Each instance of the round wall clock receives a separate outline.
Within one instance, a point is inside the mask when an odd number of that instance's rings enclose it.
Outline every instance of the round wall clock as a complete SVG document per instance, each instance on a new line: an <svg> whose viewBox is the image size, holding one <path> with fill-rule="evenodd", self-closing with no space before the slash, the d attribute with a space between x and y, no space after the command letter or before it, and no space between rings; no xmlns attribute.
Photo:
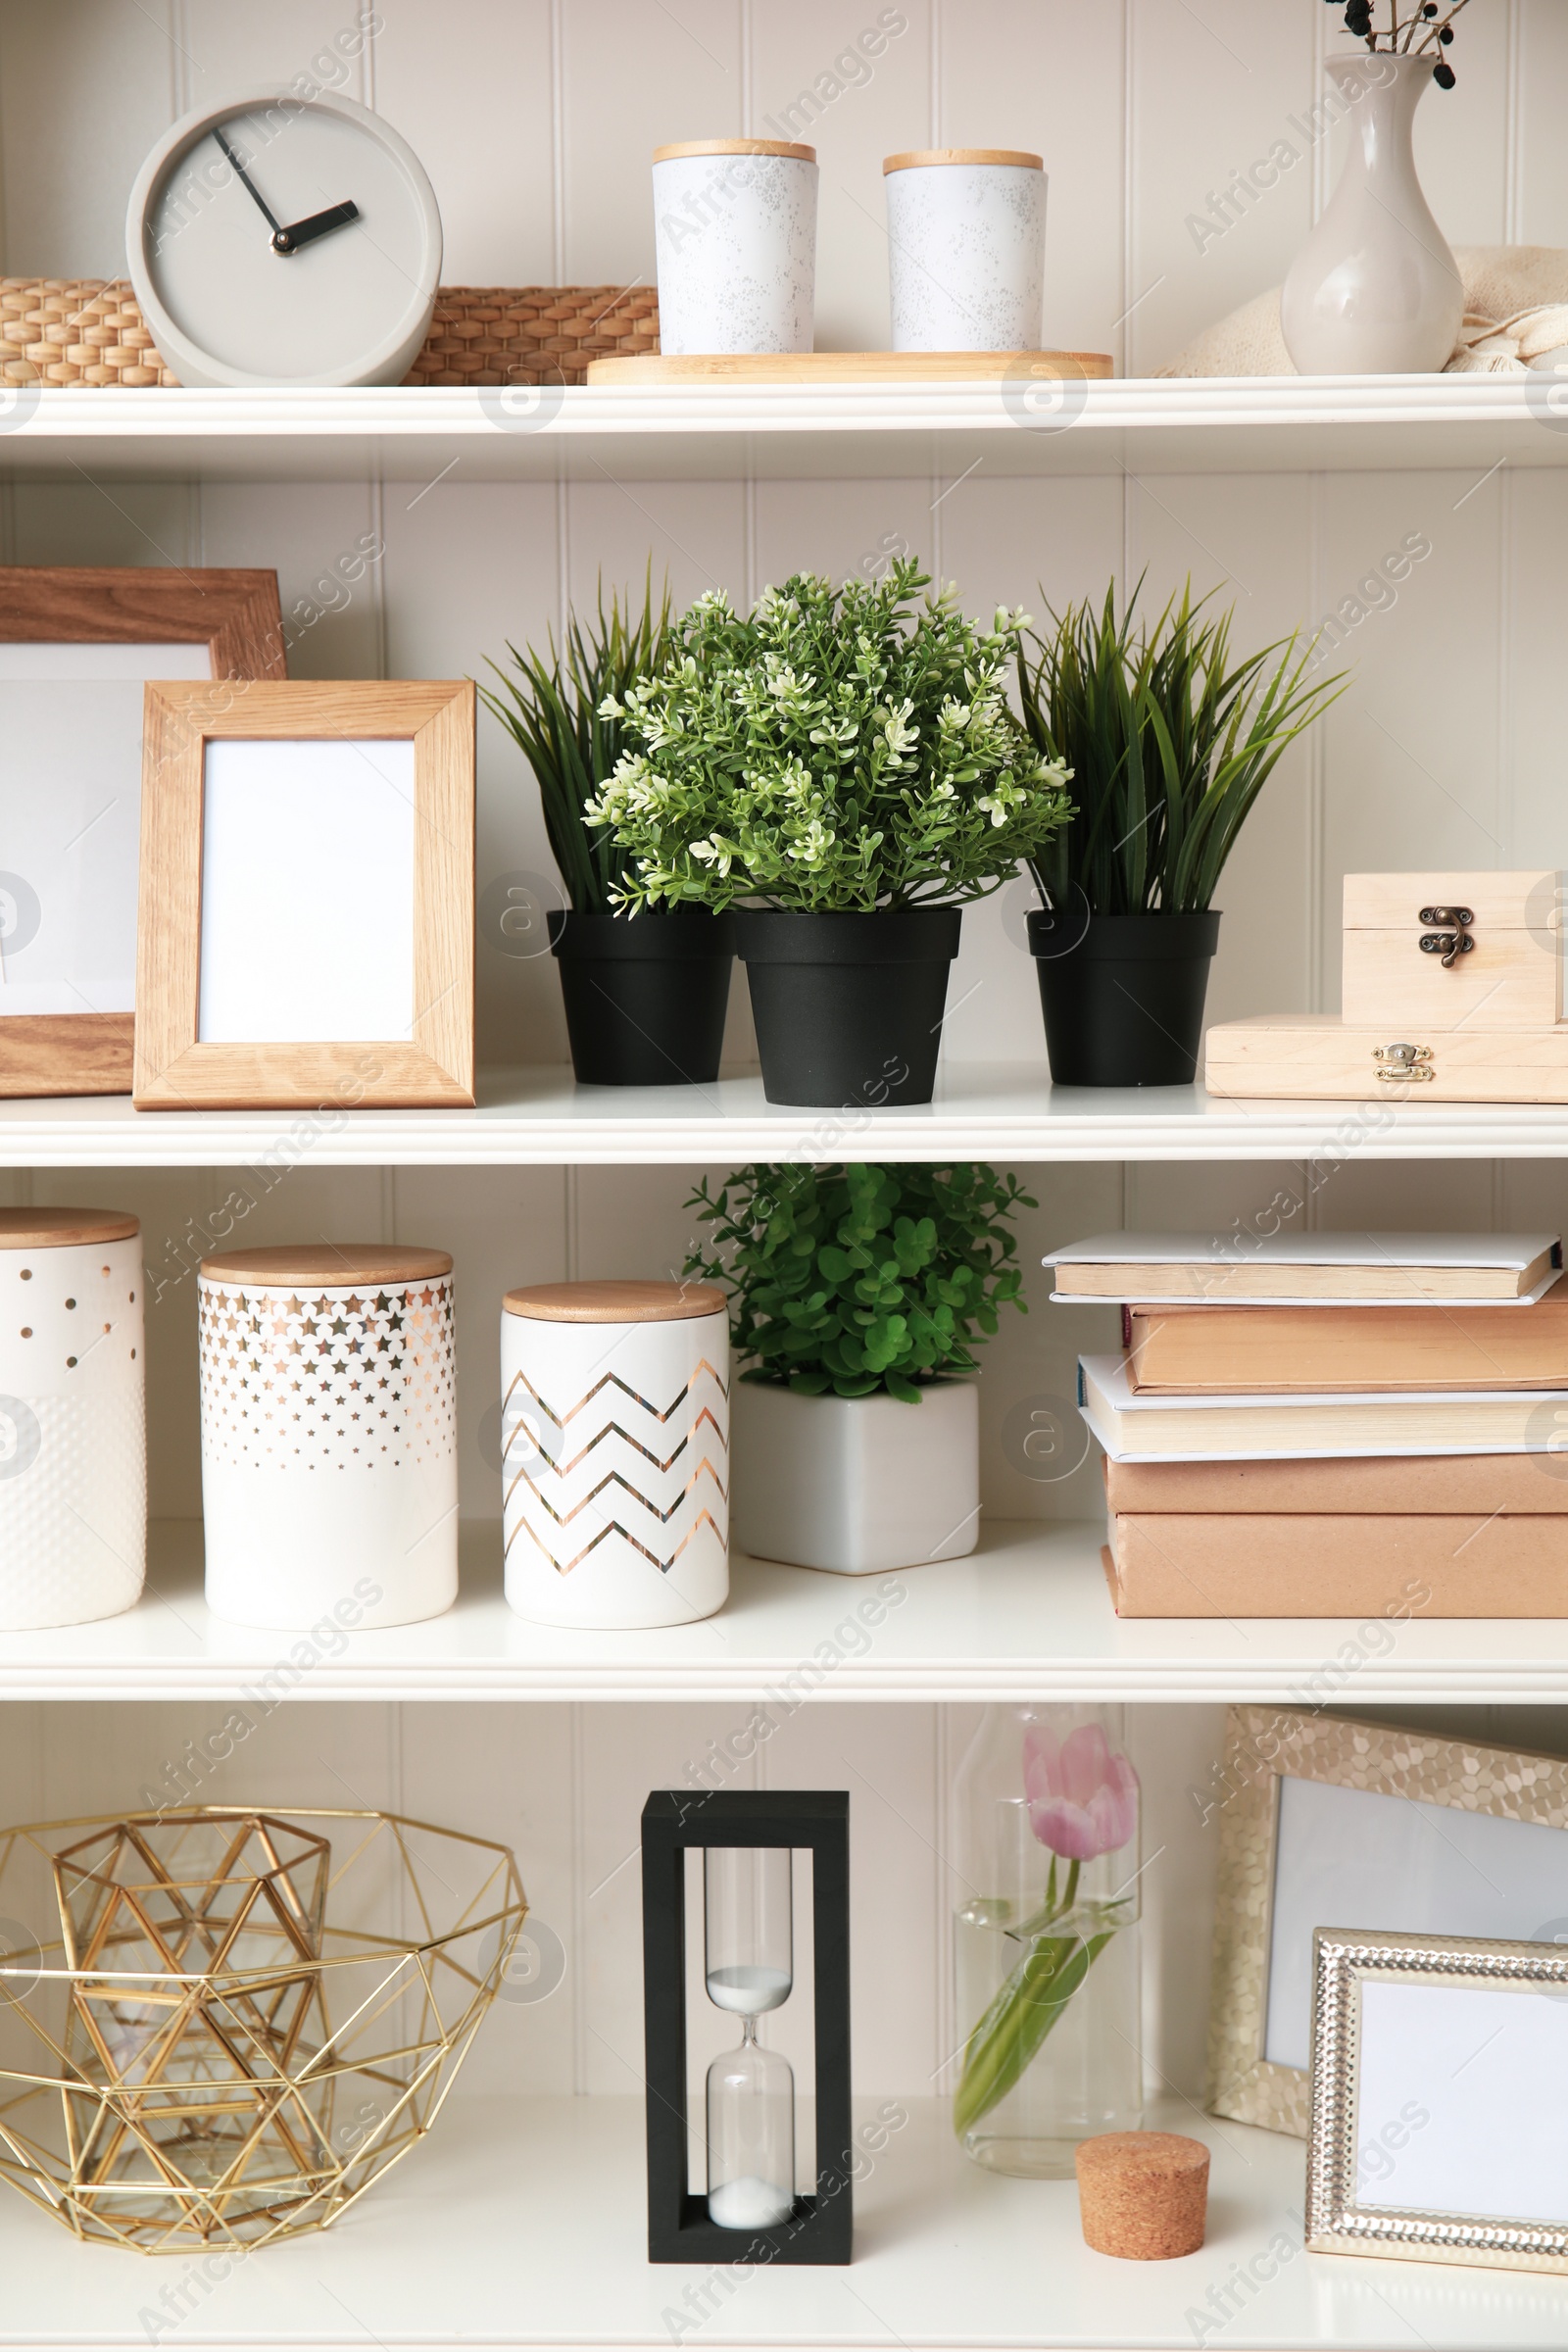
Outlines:
<svg viewBox="0 0 1568 2352"><path fill-rule="evenodd" d="M407 143L372 112L346 97L324 93L309 101L276 95L196 110L177 122L143 164L130 197L126 254L134 291L158 350L183 386L247 388L387 384L404 380L428 331L441 269L442 227L430 181Z"/></svg>

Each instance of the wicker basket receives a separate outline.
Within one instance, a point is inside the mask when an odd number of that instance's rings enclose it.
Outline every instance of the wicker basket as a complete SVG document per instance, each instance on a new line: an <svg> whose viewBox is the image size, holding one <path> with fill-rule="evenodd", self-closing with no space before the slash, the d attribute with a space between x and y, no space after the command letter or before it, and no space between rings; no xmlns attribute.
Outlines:
<svg viewBox="0 0 1568 2352"><path fill-rule="evenodd" d="M439 387L495 386L555 381L581 384L590 362L605 356L655 354L659 348L658 297L653 287L505 288L441 288L429 335L406 382ZM7 383L40 382L49 386L169 386L177 383L153 344L128 281L0 278L0 374Z"/></svg>

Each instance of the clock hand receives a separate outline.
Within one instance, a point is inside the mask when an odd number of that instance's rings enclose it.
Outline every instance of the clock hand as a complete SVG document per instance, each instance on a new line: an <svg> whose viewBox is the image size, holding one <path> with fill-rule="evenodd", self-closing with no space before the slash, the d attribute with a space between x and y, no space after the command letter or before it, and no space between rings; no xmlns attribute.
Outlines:
<svg viewBox="0 0 1568 2352"><path fill-rule="evenodd" d="M293 254L305 245L360 218L359 208L355 202L349 200L322 211L287 227L277 229L273 238L274 250L282 254Z"/></svg>
<svg viewBox="0 0 1568 2352"><path fill-rule="evenodd" d="M265 217L273 234L274 246L278 237L284 233L279 223L251 178L239 156L219 128L214 131L215 139L242 184Z"/></svg>

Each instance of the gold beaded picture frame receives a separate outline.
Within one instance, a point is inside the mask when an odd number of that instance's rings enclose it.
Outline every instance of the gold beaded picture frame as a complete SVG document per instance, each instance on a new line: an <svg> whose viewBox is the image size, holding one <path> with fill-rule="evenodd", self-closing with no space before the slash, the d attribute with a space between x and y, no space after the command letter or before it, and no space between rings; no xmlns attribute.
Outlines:
<svg viewBox="0 0 1568 2352"><path fill-rule="evenodd" d="M1311 2109L1310 2046L1314 1931L1443 1936L1568 1943L1568 1761L1309 1711L1239 1705L1228 1711L1226 1743L1213 1800L1220 1830L1205 2105L1215 2115L1306 2138Z"/></svg>
<svg viewBox="0 0 1568 2352"><path fill-rule="evenodd" d="M1568 2107L1568 1950L1554 1943L1321 1930L1315 1937L1313 2065L1304 2241L1309 2251L1568 2274L1568 2171L1562 2165L1563 2116Z"/></svg>

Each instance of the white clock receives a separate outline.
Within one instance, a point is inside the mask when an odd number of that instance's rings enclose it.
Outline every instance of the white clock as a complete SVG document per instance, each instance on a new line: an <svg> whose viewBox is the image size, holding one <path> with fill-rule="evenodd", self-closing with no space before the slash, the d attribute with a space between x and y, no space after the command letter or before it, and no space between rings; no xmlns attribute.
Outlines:
<svg viewBox="0 0 1568 2352"><path fill-rule="evenodd" d="M372 112L346 97L324 93L311 100L273 95L197 110L180 120L148 157L132 189L127 220L127 259L133 288L157 349L183 386L259 388L397 383L405 378L429 329L441 269L442 227L430 183L408 144Z"/></svg>

